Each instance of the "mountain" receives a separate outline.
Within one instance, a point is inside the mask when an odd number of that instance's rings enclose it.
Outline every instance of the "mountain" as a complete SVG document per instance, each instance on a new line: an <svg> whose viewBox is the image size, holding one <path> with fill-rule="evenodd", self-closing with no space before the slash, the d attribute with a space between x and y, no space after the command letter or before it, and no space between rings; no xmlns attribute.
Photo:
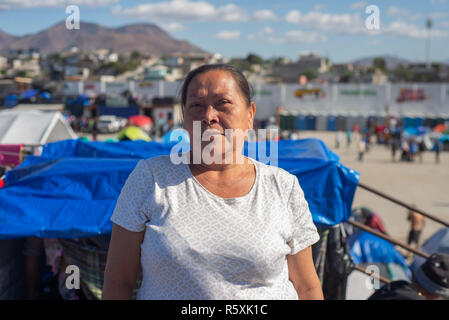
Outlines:
<svg viewBox="0 0 449 320"><path fill-rule="evenodd" d="M13 41L17 39L17 37L15 37L4 32L0 30L0 47L2 46L6 46L10 44Z"/></svg>
<svg viewBox="0 0 449 320"><path fill-rule="evenodd" d="M385 55L381 56L377 56L361 58L350 62L351 63L355 65L366 66L370 66L372 65L375 58L380 57L384 58L387 66L387 69L395 69L397 65L409 63L411 61L395 56L388 55Z"/></svg>
<svg viewBox="0 0 449 320"><path fill-rule="evenodd" d="M136 24L128 25L116 28L105 27L94 23L80 22L80 29L68 30L64 21L37 33L18 37L0 31L0 53L6 53L11 49L16 49L39 48L41 53L46 53L59 52L70 49L75 46L82 50L86 50L106 48L121 53L129 52L136 50L146 54L159 56L165 54L181 53L185 54L192 53L208 53L187 41L174 39L165 31L153 24Z"/></svg>

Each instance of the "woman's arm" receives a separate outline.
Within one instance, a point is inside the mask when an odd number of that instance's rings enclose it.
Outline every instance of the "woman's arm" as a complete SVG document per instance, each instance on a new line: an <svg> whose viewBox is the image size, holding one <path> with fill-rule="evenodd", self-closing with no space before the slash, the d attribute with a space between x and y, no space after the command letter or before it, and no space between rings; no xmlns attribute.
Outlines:
<svg viewBox="0 0 449 320"><path fill-rule="evenodd" d="M311 245L310 246L293 255L287 255L287 260L290 280L293 284L298 294L299 299L304 300L322 300L324 299L320 281L317 275L313 262Z"/></svg>
<svg viewBox="0 0 449 320"><path fill-rule="evenodd" d="M132 232L125 229L114 223L112 231L104 277L104 282L102 296L102 300L131 300L136 283L140 266L140 246L143 240L145 231L137 232Z"/></svg>

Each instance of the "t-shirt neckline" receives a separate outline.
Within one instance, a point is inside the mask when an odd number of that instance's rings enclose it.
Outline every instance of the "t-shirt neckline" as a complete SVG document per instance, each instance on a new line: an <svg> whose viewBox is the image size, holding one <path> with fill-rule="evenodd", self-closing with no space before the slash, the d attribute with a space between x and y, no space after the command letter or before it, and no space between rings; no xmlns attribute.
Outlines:
<svg viewBox="0 0 449 320"><path fill-rule="evenodd" d="M224 198L217 195L210 191L201 184L196 178L191 171L188 163L184 163L184 166L187 173L187 176L192 179L195 184L196 184L209 195L219 200L226 202L234 202L238 201L245 200L252 195L257 187L259 179L259 172L260 170L254 160L248 157L245 157L253 163L255 171L256 171L256 176L253 184L251 188L248 193L242 196L238 197L228 198Z"/></svg>

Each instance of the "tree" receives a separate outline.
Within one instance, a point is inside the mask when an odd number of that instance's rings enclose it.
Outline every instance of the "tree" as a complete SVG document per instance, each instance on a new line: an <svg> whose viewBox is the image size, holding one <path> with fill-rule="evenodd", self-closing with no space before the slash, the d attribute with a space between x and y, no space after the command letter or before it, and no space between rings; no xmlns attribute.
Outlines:
<svg viewBox="0 0 449 320"><path fill-rule="evenodd" d="M307 69L309 70L306 70L299 75L304 75L306 76L308 81L310 81L316 79L318 75L316 71L312 69Z"/></svg>
<svg viewBox="0 0 449 320"><path fill-rule="evenodd" d="M373 66L385 72L386 70L386 62L384 58L380 57L376 57L373 62Z"/></svg>
<svg viewBox="0 0 449 320"><path fill-rule="evenodd" d="M408 67L407 67L403 65L398 65L395 70L394 74L395 74L396 81L403 81L408 82L413 80L413 74Z"/></svg>
<svg viewBox="0 0 449 320"><path fill-rule="evenodd" d="M25 77L27 76L27 72L24 70L21 70L17 71L15 75L18 77Z"/></svg>
<svg viewBox="0 0 449 320"><path fill-rule="evenodd" d="M139 51L135 50L133 52L132 50L131 57L130 55L131 60L137 60L141 57L141 53Z"/></svg>
<svg viewBox="0 0 449 320"><path fill-rule="evenodd" d="M249 53L246 59L249 64L255 64L259 65L263 64L264 60L263 58L253 53Z"/></svg>
<svg viewBox="0 0 449 320"><path fill-rule="evenodd" d="M340 78L340 83L347 83L351 81L353 77L353 74L352 73L347 71L348 72L343 73L343 74Z"/></svg>

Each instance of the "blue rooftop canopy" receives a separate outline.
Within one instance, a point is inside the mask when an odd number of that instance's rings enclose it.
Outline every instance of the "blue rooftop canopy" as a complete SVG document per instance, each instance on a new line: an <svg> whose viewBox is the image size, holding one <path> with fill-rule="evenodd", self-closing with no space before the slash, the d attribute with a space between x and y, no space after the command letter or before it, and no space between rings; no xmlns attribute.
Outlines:
<svg viewBox="0 0 449 320"><path fill-rule="evenodd" d="M8 172L5 178L5 185L0 191L0 239L34 236L45 238L81 238L110 233L112 228L111 216L120 192L128 176L135 167L138 160L171 153L174 145L155 142L134 141L112 142L87 142L79 139L62 141L45 145L41 156L29 156L16 168ZM340 164L337 157L320 139L304 139L296 141L278 141L278 166L297 176L303 189L315 223L320 227L335 225L349 219L353 198L360 174ZM250 145L246 144L245 149L246 155ZM259 149L262 143L256 143Z"/></svg>

